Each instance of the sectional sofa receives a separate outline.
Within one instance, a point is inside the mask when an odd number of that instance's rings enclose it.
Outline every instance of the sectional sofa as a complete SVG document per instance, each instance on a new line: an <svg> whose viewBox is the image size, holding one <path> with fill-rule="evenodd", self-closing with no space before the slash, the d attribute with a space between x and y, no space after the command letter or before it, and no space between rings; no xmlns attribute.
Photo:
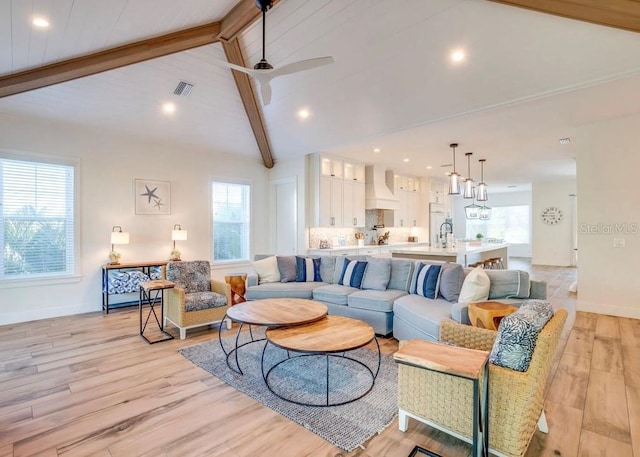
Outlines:
<svg viewBox="0 0 640 457"><path fill-rule="evenodd" d="M468 303L459 303L458 299L465 280L472 270L457 264L419 261L399 258L374 258L362 256L323 256L315 258L306 258L290 256L259 256L258 261L253 263L257 273L248 275L245 296L248 300L283 297L311 299L324 303L328 308L329 314L346 316L362 320L370 324L377 334L386 336L392 333L399 340L417 338L438 341L440 322L445 319L469 325ZM527 272L516 270L484 270L489 278L488 299L517 305L521 301L529 298L546 299L546 282L530 280ZM438 270L435 298L427 298L418 284L424 275L419 275L425 265L438 265ZM355 263L359 261L360 278L357 271L345 271ZM345 280L345 274L351 274L350 281Z"/></svg>

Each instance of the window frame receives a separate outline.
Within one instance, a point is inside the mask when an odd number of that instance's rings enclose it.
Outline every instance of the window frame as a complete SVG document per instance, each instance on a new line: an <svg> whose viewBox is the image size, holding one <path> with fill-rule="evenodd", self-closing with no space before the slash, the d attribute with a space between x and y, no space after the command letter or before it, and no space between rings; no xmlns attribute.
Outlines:
<svg viewBox="0 0 640 457"><path fill-rule="evenodd" d="M77 282L81 281L81 264L80 221L81 217L80 208L81 163L79 159L32 152L0 149L0 159L63 166L73 168L73 191L71 195L73 210L73 217L70 229L73 235L73 254L70 260L71 268L61 273L47 273L13 277L0 274L0 289L18 287L29 287L43 285ZM4 230L0 235L0 246L4 246ZM2 229L2 223L0 223L0 229Z"/></svg>
<svg viewBox="0 0 640 457"><path fill-rule="evenodd" d="M505 239L505 242L513 246L527 246L531 244L532 234L532 218L531 214L532 209L532 205L528 203L519 204L497 205L492 206L492 219L494 215L494 211L498 208L507 208L522 207L527 209L528 223L528 241L524 242L511 242ZM475 239L476 233L469 233L468 223L470 220L465 218L465 235L467 239ZM486 228L483 233L485 238L495 238L488 234ZM487 228L487 224L491 221L490 220L483 220L483 222ZM473 221L476 222L475 218Z"/></svg>
<svg viewBox="0 0 640 457"><path fill-rule="evenodd" d="M215 177L210 180L209 191L210 227L210 239L211 243L210 252L211 260L210 262L213 268L225 268L229 266L246 264L251 262L253 241L253 203L254 199L253 190L253 183L249 180L229 178L230 177ZM215 260L215 239L213 205L213 186L215 183L231 185L239 185L248 187L248 195L249 203L247 211L248 216L247 227L247 259Z"/></svg>

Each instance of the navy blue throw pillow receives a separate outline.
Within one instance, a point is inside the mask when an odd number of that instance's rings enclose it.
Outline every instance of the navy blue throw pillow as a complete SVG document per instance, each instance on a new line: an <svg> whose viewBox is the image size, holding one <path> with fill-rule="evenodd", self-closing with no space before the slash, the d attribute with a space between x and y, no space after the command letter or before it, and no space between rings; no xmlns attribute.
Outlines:
<svg viewBox="0 0 640 457"><path fill-rule="evenodd" d="M420 263L416 269L414 287L411 293L420 295L431 299L435 299L438 293L440 275L442 267L439 265L433 265Z"/></svg>
<svg viewBox="0 0 640 457"><path fill-rule="evenodd" d="M296 256L296 282L323 282L320 273L320 268L321 258L314 258L314 259Z"/></svg>
<svg viewBox="0 0 640 457"><path fill-rule="evenodd" d="M346 259L343 268L338 284L352 287L356 288L360 288L363 278L365 270L367 266L367 262L363 261L351 260Z"/></svg>

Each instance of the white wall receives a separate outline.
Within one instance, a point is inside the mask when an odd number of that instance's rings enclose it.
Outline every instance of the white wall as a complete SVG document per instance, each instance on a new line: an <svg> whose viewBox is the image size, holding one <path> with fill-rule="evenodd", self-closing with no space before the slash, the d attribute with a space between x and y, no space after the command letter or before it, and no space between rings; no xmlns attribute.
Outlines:
<svg viewBox="0 0 640 457"><path fill-rule="evenodd" d="M532 264L539 265L568 266L573 265L574 253L574 245L573 241L574 231L574 217L573 213L574 199L570 194L576 194L576 183L573 179L549 182L537 182L532 185L533 198L532 209ZM541 215L544 209L550 207L556 207L562 211L563 216L559 224L551 225L542 222Z"/></svg>
<svg viewBox="0 0 640 457"><path fill-rule="evenodd" d="M261 161L220 155L212 151L179 149L161 144L151 144L44 121L20 119L2 116L0 120L0 150L21 151L79 159L80 184L79 189L80 252L79 277L75 282L59 284L19 286L0 285L0 324L101 310L101 285L100 266L108 262L111 226L118 225L130 233L130 245L118 246L124 262L168 259L171 248L170 231L177 222L188 231L188 240L179 244L183 259L211 259L210 184L213 179L231 178L252 183L252 252L265 252L268 248L268 230L262 229L269 219L268 172ZM171 215L134 215L133 178L171 181ZM247 265L235 265L225 269L214 269L213 276L220 279L227 271L246 271Z"/></svg>
<svg viewBox="0 0 640 457"><path fill-rule="evenodd" d="M532 193L528 191L515 191L511 192L493 193L489 192L489 199L485 204L490 207L528 205L532 205ZM470 200L466 200L460 197L452 197L453 202L454 234L455 238L467 238L466 231L466 219L464 207L471 204ZM509 255L513 257L524 257L528 258L532 256L531 244L523 244L521 245L512 245L509 249Z"/></svg>
<svg viewBox="0 0 640 457"><path fill-rule="evenodd" d="M640 318L640 282L638 278L640 251L640 235L637 230L640 225L640 194L637 190L640 165L639 145L640 117L637 115L583 127L578 131L576 148L578 152L577 170L578 182L578 309L620 316ZM614 240L624 240L624 247L614 247Z"/></svg>
<svg viewBox="0 0 640 457"><path fill-rule="evenodd" d="M307 185L306 162L306 157L277 161L272 169L269 170L269 176L270 182L288 178L295 179L297 186L297 235L296 246L297 254L302 255L306 252L308 241L308 234L306 230L306 217ZM275 236L270 236L269 250L264 253L271 253L275 252ZM275 218L272 217L269 227L269 231L272 235L275 228ZM274 190L272 186L270 190L272 202L275 197L272 195Z"/></svg>

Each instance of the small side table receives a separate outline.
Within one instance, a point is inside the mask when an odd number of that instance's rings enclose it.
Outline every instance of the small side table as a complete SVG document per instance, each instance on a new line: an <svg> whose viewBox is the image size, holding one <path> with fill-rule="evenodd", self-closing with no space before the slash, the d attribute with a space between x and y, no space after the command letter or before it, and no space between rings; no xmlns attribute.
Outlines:
<svg viewBox="0 0 640 457"><path fill-rule="evenodd" d="M231 306L241 303L246 301L245 295L246 289L246 274L235 274L231 275L225 276L225 282L230 285L231 291Z"/></svg>
<svg viewBox="0 0 640 457"><path fill-rule="evenodd" d="M483 302L471 303L468 309L471 325L475 327L493 330L497 330L502 318L518 310L515 306L509 305L494 301Z"/></svg>
<svg viewBox="0 0 640 457"><path fill-rule="evenodd" d="M140 283L139 314L139 334L147 343L152 344L173 339L175 338L164 330L164 313L163 309L164 297L164 290L175 287L175 284L170 281L161 279L159 280L144 281ZM152 313L161 333L165 335L164 338L152 341L147 338L144 333ZM149 304L149 311L143 326L143 305ZM161 315L159 320L155 310L156 305L160 306Z"/></svg>
<svg viewBox="0 0 640 457"><path fill-rule="evenodd" d="M489 430L488 411L489 389L488 391L489 365L488 360L489 352L452 346L423 340L411 340L394 354L394 358L397 363L471 380L473 388L473 448L472 457L488 456ZM411 455L416 455L416 452L422 452L422 448L414 449ZM482 374L482 386L480 391L480 380Z"/></svg>

